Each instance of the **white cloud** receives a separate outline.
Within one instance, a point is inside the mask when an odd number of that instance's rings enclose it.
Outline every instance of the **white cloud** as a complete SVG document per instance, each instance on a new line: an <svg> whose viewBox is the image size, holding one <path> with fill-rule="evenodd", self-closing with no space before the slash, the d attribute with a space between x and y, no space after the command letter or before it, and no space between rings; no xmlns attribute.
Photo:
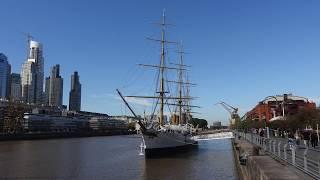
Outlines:
<svg viewBox="0 0 320 180"><path fill-rule="evenodd" d="M152 103L146 99L136 98L132 97L128 98L129 97L125 98L128 103L132 103L137 105L148 106L152 106ZM121 100L119 96L118 98L120 100Z"/></svg>

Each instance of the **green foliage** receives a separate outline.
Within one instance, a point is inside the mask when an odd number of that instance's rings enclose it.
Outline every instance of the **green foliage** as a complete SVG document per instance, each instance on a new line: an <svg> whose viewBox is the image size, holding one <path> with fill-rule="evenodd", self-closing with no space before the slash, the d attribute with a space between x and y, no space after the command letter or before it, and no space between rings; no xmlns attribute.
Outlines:
<svg viewBox="0 0 320 180"><path fill-rule="evenodd" d="M135 130L135 128L136 122L130 122L132 123L128 123L128 129Z"/></svg>
<svg viewBox="0 0 320 180"><path fill-rule="evenodd" d="M320 110L318 109L301 109L297 114L293 115L287 117L287 127L293 130L306 128L306 126L310 126L315 129L317 124L319 124L320 126Z"/></svg>
<svg viewBox="0 0 320 180"><path fill-rule="evenodd" d="M242 121L239 123L239 128L242 129L254 128L258 128L263 127L263 123L262 123L258 121L249 119L246 119Z"/></svg>
<svg viewBox="0 0 320 180"><path fill-rule="evenodd" d="M200 128L209 128L207 126L208 124L206 120L205 119L193 118L190 120L189 119L189 123L193 125L194 127L198 126Z"/></svg>

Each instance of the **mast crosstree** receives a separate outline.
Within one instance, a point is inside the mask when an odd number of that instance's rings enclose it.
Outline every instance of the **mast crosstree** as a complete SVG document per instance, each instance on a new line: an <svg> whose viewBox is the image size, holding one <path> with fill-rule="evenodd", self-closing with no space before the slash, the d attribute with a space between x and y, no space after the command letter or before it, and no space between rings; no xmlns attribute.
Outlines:
<svg viewBox="0 0 320 180"><path fill-rule="evenodd" d="M160 95L156 96L122 96L125 98L140 98L155 99L159 99L159 112L159 124L162 125L164 124L164 105L175 105L179 107L179 112L180 120L179 124L181 124L182 110L183 106L189 106L185 109L190 109L190 105L189 103L183 104L183 100L187 102L195 98L189 96L187 97L182 94L183 89L181 89L185 86L196 85L188 82L183 82L183 72L187 70L186 68L191 66L183 65L183 54L184 54L182 46L180 42L180 48L178 52L180 55L180 60L179 64L172 64L178 67L170 67L166 65L166 57L165 44L179 44L178 42L170 41L166 40L166 27L168 24L166 22L165 10L163 10L162 19L160 24L161 28L161 39L147 38L149 40L160 42L161 46L160 53L160 60L159 65L145 64L137 64L140 66L159 69L159 79L160 79L157 92ZM170 93L166 89L165 84L166 82L177 83L179 88L177 97L169 96L164 95ZM178 81L170 81L165 79L165 74L166 70L177 70L179 75ZM177 100L177 104L165 102L165 100ZM197 105L192 107L198 107Z"/></svg>

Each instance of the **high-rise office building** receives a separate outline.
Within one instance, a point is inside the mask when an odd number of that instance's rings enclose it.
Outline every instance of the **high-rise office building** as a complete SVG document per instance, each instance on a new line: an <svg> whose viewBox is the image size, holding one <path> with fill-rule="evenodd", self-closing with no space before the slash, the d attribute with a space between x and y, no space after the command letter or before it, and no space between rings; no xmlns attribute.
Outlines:
<svg viewBox="0 0 320 180"><path fill-rule="evenodd" d="M23 64L21 72L21 77L22 95L22 100L27 103L32 104L36 103L35 102L35 75L34 71L35 71L34 63L30 61L27 61Z"/></svg>
<svg viewBox="0 0 320 180"><path fill-rule="evenodd" d="M59 106L61 107L63 103L62 101L63 99L63 79L60 75L60 66L58 65L56 65L51 68L51 73L50 77L47 77L46 80L46 89L45 87L46 100L47 104L51 106Z"/></svg>
<svg viewBox="0 0 320 180"><path fill-rule="evenodd" d="M69 96L69 110L74 111L80 111L81 107L81 84L80 84L78 72L76 71L71 77L71 88Z"/></svg>
<svg viewBox="0 0 320 180"><path fill-rule="evenodd" d="M10 92L10 98L14 101L16 101L21 100L21 94L22 96L21 89L22 91L21 82L21 78L20 74L14 73L11 74L10 83L10 87L11 85Z"/></svg>
<svg viewBox="0 0 320 180"><path fill-rule="evenodd" d="M0 53L0 98L5 99L7 99L9 96L9 92L10 88L9 83L10 78L11 68L10 64L9 64L6 56L2 53Z"/></svg>
<svg viewBox="0 0 320 180"><path fill-rule="evenodd" d="M46 77L45 82L45 94L44 92L45 96L44 94L45 98L44 96L45 100L45 104L48 105L49 105L49 100L50 86L50 77Z"/></svg>
<svg viewBox="0 0 320 180"><path fill-rule="evenodd" d="M41 104L43 103L44 95L43 91L44 69L44 62L42 46L40 43L32 40L30 40L29 43L29 49L28 56L27 60L23 65L21 73L22 91L22 99L28 103L37 104Z"/></svg>

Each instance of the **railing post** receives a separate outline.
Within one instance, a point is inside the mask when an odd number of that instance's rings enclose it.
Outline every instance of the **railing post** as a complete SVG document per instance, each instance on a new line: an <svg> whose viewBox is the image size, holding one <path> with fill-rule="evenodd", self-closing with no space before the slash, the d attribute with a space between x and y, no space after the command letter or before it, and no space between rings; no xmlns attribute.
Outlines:
<svg viewBox="0 0 320 180"><path fill-rule="evenodd" d="M262 137L259 137L259 145L261 148L262 142Z"/></svg>
<svg viewBox="0 0 320 180"><path fill-rule="evenodd" d="M303 154L304 164L304 170L307 171L308 169L307 160L307 156L308 148L306 148Z"/></svg>
<svg viewBox="0 0 320 180"><path fill-rule="evenodd" d="M266 152L267 150L267 139L264 138L263 141L263 147Z"/></svg>
<svg viewBox="0 0 320 180"><path fill-rule="evenodd" d="M289 144L285 144L284 147L284 159L287 160L287 150L286 152L287 148L287 145Z"/></svg>
<svg viewBox="0 0 320 180"><path fill-rule="evenodd" d="M318 160L318 172L319 174L318 175L320 176L320 160Z"/></svg>
<svg viewBox="0 0 320 180"><path fill-rule="evenodd" d="M263 140L263 137L260 137L260 142L259 140L260 147L263 147L263 142L262 144Z"/></svg>
<svg viewBox="0 0 320 180"><path fill-rule="evenodd" d="M294 167L295 165L295 148L293 147L291 148L292 152L292 163Z"/></svg>
<svg viewBox="0 0 320 180"><path fill-rule="evenodd" d="M281 159L281 150L280 147L281 149L280 145L281 147L281 142L279 142L278 145L278 155Z"/></svg>

